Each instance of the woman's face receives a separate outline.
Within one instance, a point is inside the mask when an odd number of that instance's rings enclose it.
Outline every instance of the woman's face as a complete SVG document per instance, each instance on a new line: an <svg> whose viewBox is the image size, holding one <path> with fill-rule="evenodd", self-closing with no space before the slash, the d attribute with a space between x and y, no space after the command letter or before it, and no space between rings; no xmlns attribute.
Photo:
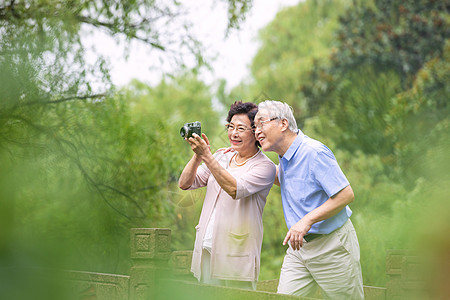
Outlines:
<svg viewBox="0 0 450 300"><path fill-rule="evenodd" d="M253 131L251 128L251 122L246 114L237 114L232 117L230 123L230 127L228 130L228 137L230 141L231 147L238 152L245 152L253 150L256 148L256 139Z"/></svg>

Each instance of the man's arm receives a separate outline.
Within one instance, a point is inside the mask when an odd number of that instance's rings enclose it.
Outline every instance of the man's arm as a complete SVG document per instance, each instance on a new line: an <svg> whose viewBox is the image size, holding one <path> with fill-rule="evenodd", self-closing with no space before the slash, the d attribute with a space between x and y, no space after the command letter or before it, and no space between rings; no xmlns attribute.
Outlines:
<svg viewBox="0 0 450 300"><path fill-rule="evenodd" d="M286 236L283 242L284 246L290 239L291 245L294 250L299 250L303 245L303 238L308 232L311 228L312 225L320 221L325 220L335 215L343 209L347 205L351 203L354 199L354 194L352 189L350 184L339 192L330 198L320 206L313 210L307 214L299 221L291 227Z"/></svg>

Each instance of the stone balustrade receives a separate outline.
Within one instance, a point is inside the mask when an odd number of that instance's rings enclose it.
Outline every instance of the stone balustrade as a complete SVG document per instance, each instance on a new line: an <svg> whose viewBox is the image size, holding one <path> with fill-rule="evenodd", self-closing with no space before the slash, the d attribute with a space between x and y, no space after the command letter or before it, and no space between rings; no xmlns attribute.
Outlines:
<svg viewBox="0 0 450 300"><path fill-rule="evenodd" d="M122 275L67 271L68 278L82 299L121 299L137 300L150 299L212 299L217 300L224 299L280 299L302 299L299 297L276 294L277 280L260 281L257 285L257 291L251 291L234 288L200 285L190 273L190 267L192 256L192 251L170 251L171 235L170 229L147 228L131 229L131 258L133 263L129 276ZM387 288L364 286L366 300L391 299L410 299L406 297L417 296L421 285L419 278L415 276L418 264L417 257L408 255L406 251L392 250L387 252L386 263L386 272L390 277ZM320 293L316 296L320 299Z"/></svg>

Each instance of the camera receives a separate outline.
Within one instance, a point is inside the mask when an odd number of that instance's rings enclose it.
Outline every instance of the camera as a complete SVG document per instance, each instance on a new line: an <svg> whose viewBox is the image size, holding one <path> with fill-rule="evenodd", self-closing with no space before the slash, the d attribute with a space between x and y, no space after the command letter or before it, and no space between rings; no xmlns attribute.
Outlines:
<svg viewBox="0 0 450 300"><path fill-rule="evenodd" d="M185 138L189 138L192 137L192 134L195 133L200 136L201 136L201 124L199 121L195 121L195 122L183 124L185 125L180 129L180 133L181 137Z"/></svg>

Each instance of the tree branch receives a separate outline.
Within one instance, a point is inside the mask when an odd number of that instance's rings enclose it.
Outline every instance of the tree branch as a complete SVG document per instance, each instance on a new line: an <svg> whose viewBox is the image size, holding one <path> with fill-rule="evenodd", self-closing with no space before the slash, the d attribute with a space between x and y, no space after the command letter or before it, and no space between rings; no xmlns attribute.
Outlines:
<svg viewBox="0 0 450 300"><path fill-rule="evenodd" d="M10 117L19 120L36 130L43 133L48 136L55 140L55 141L59 146L60 151L67 157L76 165L83 175L85 179L99 194L105 203L115 211L122 216L129 220L132 218L112 205L105 195L101 187L106 188L116 193L125 197L129 200L136 206L143 216L147 216L143 210L139 205L136 200L124 192L110 186L100 183L96 182L88 173L83 166L79 157L76 145L69 141L65 139L58 137L53 133L43 126L36 124L29 120L21 116L15 115ZM75 155L71 155L71 154L67 152L63 144L69 146L75 153Z"/></svg>
<svg viewBox="0 0 450 300"><path fill-rule="evenodd" d="M128 33L123 30L115 30L115 24L113 23L102 22L96 19L91 18L86 16L77 16L77 18L80 22L84 23L100 28L105 28L111 32L112 34L121 33L126 35L130 37L144 42L162 51L166 51L165 47L158 43L148 38L143 38L136 35L138 34L128 32ZM139 24L131 24L127 26L129 26L134 28L138 28ZM141 24L143 23L142 21Z"/></svg>
<svg viewBox="0 0 450 300"><path fill-rule="evenodd" d="M102 184L101 183L97 185L108 189L113 191L114 192L123 196L130 200L139 210L143 216L146 216L145 212L143 210L134 198L133 198L127 194L115 188L108 185Z"/></svg>
<svg viewBox="0 0 450 300"><path fill-rule="evenodd" d="M73 96L59 99L55 100L47 101L41 102L43 101L34 101L26 103L23 104L29 106L31 106L29 105L42 104L53 104L65 102L73 100L81 100L97 98L104 97L108 94L95 94L93 95L77 96Z"/></svg>

